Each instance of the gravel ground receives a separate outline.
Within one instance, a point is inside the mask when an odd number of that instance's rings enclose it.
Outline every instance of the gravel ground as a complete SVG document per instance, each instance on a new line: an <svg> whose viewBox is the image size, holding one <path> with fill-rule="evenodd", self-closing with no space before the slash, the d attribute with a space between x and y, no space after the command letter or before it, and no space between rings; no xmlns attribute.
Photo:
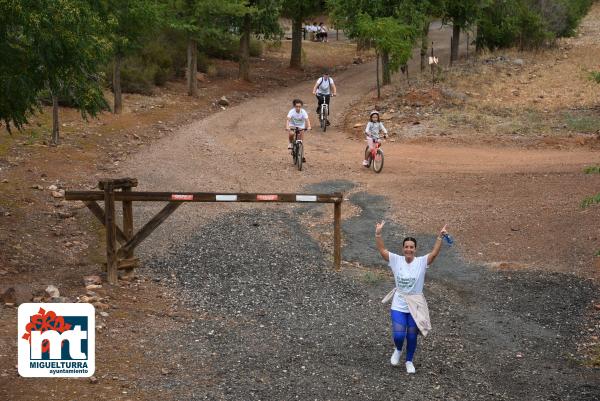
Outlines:
<svg viewBox="0 0 600 401"><path fill-rule="evenodd" d="M299 224L296 213L254 209L234 213L204 226L186 245L171 249L161 260L151 262L152 273L176 290L195 316L183 330L156 337L149 358L164 358L165 365L178 367L158 381L140 381L139 386L153 389L164 398L198 400L386 400L402 398L417 400L598 400L600 396L599 370L583 367L575 357L576 340L591 323L585 319L595 290L590 281L563 274L536 272L498 272L465 263L451 248L446 247L428 274L426 289L434 330L425 340L421 338L415 359L417 375L408 376L403 369L389 366L389 358L393 349L389 327L389 309L378 301L392 286L391 276L380 274L373 280L330 271L330 258ZM343 223L346 245L343 259L357 261L379 273L388 271L373 254L371 239L365 245L361 238L372 236L372 225L387 209L385 199L357 191L349 200L363 210L362 214ZM400 224L386 224L385 238L390 248L405 234ZM433 236L416 235L421 249L430 249ZM312 190L343 187L349 190L348 182L330 182Z"/></svg>

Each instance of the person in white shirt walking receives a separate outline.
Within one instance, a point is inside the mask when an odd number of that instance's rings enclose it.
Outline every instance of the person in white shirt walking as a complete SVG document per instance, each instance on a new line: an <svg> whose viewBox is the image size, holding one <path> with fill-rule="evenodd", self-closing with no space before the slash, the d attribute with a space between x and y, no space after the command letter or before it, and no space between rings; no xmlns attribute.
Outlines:
<svg viewBox="0 0 600 401"><path fill-rule="evenodd" d="M388 251L385 247L382 237L382 228L386 222L376 223L375 234L377 248L384 260L388 261L394 276L396 285L391 308L391 315L393 338L395 347L390 363L395 366L399 364L403 345L406 339L406 373L415 373L413 359L417 346L417 337L420 331L424 336L431 329L427 304L423 295L423 287L427 268L433 263L440 251L442 243L442 237L447 234L447 225L441 229L431 252L423 256L416 257L417 242L415 238L409 236L403 240L403 255L398 255Z"/></svg>

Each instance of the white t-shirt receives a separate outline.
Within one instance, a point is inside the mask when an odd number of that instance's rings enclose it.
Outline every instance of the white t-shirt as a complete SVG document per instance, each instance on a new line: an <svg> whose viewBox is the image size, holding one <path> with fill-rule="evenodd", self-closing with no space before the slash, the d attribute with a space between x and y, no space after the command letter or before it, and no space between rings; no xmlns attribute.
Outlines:
<svg viewBox="0 0 600 401"><path fill-rule="evenodd" d="M331 84L334 84L334 80L330 77L327 79L322 78L324 77L320 77L317 81L317 94L324 95L330 95L331 93Z"/></svg>
<svg viewBox="0 0 600 401"><path fill-rule="evenodd" d="M427 263L428 255L417 257L409 264L403 255L399 255L389 252L389 265L394 275L396 286L396 291L392 303L391 309L407 313L409 312L408 305L401 294L422 294L423 288L426 270L428 266Z"/></svg>
<svg viewBox="0 0 600 401"><path fill-rule="evenodd" d="M306 121L308 120L308 116L307 112L303 109L300 110L300 112L297 112L295 108L293 108L288 112L287 116L290 120L289 126L292 128L298 127L297 128L305 129L306 127Z"/></svg>

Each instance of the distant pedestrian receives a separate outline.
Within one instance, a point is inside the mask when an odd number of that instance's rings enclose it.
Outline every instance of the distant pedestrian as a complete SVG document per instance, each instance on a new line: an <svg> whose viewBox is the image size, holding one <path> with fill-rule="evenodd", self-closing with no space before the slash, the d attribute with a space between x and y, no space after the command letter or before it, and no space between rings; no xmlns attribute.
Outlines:
<svg viewBox="0 0 600 401"><path fill-rule="evenodd" d="M309 40L311 41L315 41L315 37L317 33L317 23L315 22L313 22L310 27L309 36Z"/></svg>
<svg viewBox="0 0 600 401"><path fill-rule="evenodd" d="M320 23L318 29L318 39L323 42L327 42L328 40L328 32L327 27L323 24L325 23Z"/></svg>
<svg viewBox="0 0 600 401"><path fill-rule="evenodd" d="M395 366L399 364L403 345L406 339L406 373L416 373L413 361L413 357L417 347L417 337L420 332L425 337L431 328L427 303L423 295L423 288L426 270L433 262L440 252L443 236L447 234L446 225L441 229L431 252L423 256L416 257L417 240L409 236L403 240L402 256L390 252L385 248L381 230L386 222L376 223L375 234L377 248L383 258L387 261L394 275L396 287L383 299L386 301L393 296L391 311L392 331L395 348L390 360L391 364Z"/></svg>

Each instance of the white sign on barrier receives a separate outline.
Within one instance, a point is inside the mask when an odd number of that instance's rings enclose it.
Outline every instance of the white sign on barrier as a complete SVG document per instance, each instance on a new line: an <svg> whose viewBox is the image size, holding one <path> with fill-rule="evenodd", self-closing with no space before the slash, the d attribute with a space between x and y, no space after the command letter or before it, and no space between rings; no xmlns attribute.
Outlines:
<svg viewBox="0 0 600 401"><path fill-rule="evenodd" d="M237 195L216 195L216 201L237 201Z"/></svg>
<svg viewBox="0 0 600 401"><path fill-rule="evenodd" d="M299 202L316 202L317 200L317 196L315 195L296 195L296 201Z"/></svg>

